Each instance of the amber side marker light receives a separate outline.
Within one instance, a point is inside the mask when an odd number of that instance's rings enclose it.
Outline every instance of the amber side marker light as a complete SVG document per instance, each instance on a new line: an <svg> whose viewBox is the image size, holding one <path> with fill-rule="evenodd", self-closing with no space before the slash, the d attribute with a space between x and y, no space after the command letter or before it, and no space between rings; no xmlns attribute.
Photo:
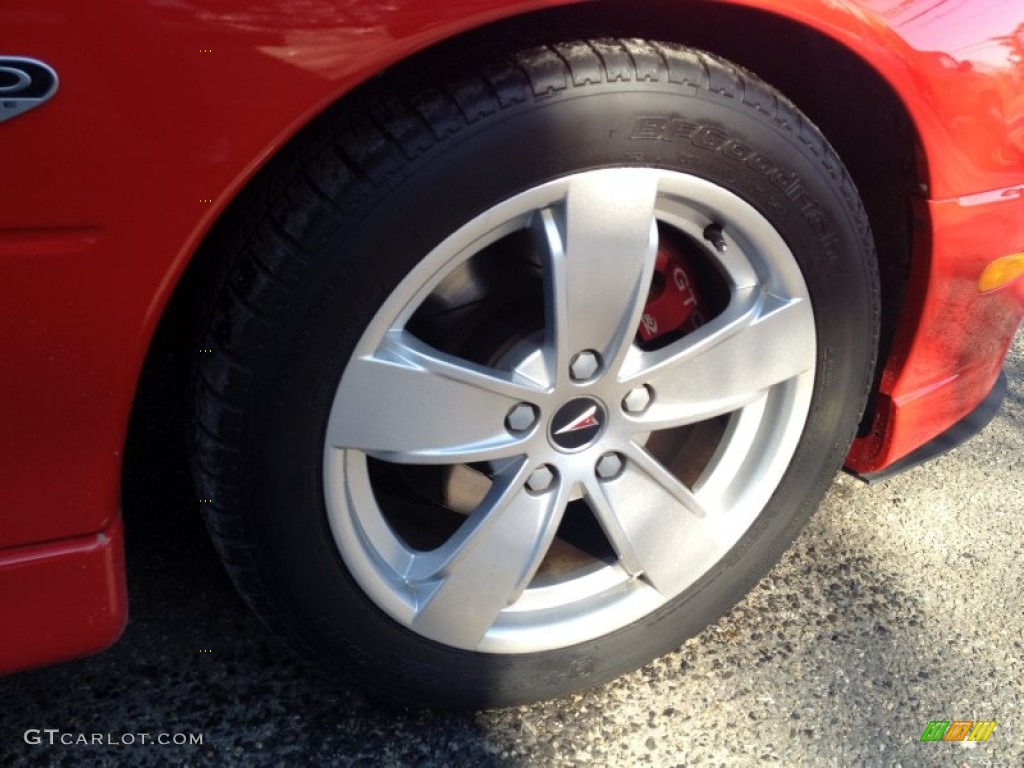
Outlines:
<svg viewBox="0 0 1024 768"><path fill-rule="evenodd" d="M986 266L978 280L978 291L984 293L999 289L1024 275L1024 251L1002 257L992 262Z"/></svg>

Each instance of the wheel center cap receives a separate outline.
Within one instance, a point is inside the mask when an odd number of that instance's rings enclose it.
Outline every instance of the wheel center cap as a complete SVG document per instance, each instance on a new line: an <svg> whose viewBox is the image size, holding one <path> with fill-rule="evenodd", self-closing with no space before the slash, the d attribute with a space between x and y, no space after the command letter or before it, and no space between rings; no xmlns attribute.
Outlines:
<svg viewBox="0 0 1024 768"><path fill-rule="evenodd" d="M592 444L603 432L607 422L607 415L603 406L595 399L588 397L580 397L572 400L562 406L554 415L550 422L548 431L549 439L553 446L562 452L572 452L580 450Z"/></svg>

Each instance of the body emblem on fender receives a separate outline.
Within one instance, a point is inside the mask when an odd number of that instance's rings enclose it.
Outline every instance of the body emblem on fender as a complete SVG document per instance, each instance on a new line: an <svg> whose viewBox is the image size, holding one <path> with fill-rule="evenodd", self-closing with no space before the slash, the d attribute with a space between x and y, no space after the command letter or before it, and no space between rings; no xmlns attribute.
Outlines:
<svg viewBox="0 0 1024 768"><path fill-rule="evenodd" d="M40 61L30 58L0 55L0 122L4 122L46 102L54 95L58 87L58 78L56 73L51 67Z"/></svg>

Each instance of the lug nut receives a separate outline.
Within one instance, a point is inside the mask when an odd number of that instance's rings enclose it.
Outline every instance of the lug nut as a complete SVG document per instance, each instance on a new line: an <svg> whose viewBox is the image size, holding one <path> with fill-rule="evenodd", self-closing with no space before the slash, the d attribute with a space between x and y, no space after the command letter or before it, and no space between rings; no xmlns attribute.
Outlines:
<svg viewBox="0 0 1024 768"><path fill-rule="evenodd" d="M592 378L596 373L600 366L600 358L597 352L590 350L584 350L573 357L570 366L571 377L578 382Z"/></svg>
<svg viewBox="0 0 1024 768"><path fill-rule="evenodd" d="M653 398L653 392L649 385L645 384L630 391L624 398L622 404L625 411L632 413L639 414L646 410L650 404Z"/></svg>
<svg viewBox="0 0 1024 768"><path fill-rule="evenodd" d="M621 471L624 464L623 459L620 454L613 452L603 455L598 461L596 465L596 473L599 478L604 479L611 479L618 475Z"/></svg>
<svg viewBox="0 0 1024 768"><path fill-rule="evenodd" d="M519 403L512 408L508 413L505 420L505 424L507 429L512 432L522 432L528 430L537 421L537 409L532 405L528 403Z"/></svg>
<svg viewBox="0 0 1024 768"><path fill-rule="evenodd" d="M553 469L547 465L542 465L532 473L526 482L527 487L532 491L537 492L541 492L546 490L551 486L555 477Z"/></svg>

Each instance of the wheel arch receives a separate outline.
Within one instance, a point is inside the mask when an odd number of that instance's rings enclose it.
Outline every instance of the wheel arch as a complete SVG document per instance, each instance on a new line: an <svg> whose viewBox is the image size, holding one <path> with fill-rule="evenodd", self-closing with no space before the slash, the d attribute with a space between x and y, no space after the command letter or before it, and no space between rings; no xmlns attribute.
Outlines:
<svg viewBox="0 0 1024 768"><path fill-rule="evenodd" d="M911 210L909 197L927 184L923 149L908 106L865 56L814 26L808 16L784 15L789 5L806 8L806 4L776 3L774 13L753 6L762 0L741 0L752 5L658 0L638 6L619 1L568 4L486 23L414 52L378 75L392 78L497 44L505 48L524 47L561 38L641 36L688 45L715 53L745 67L787 96L818 126L846 164L864 200L879 256L883 291L882 334L878 370L880 376L903 304L910 259ZM199 329L230 267L224 246L236 230L242 210L271 184L277 166L299 147L311 124L359 100L364 83L334 96L288 139L253 160L226 195L223 208L213 217L199 221L180 274L167 276L165 295L136 392L131 421L152 402L166 408L167 376L185 385ZM859 119L851 119L850 102L872 105L870 110L856 110ZM870 402L863 424L870 425L873 414Z"/></svg>

